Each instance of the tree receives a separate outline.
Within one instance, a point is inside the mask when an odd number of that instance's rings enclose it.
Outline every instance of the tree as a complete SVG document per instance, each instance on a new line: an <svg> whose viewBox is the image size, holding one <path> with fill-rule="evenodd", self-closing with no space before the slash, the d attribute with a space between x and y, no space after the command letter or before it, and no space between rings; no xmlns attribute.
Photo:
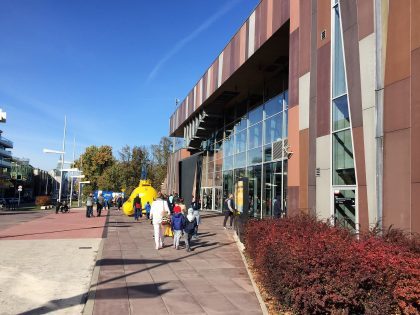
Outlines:
<svg viewBox="0 0 420 315"><path fill-rule="evenodd" d="M92 192L100 188L98 185L98 181L108 167L114 165L115 159L112 154L112 147L105 145L99 147L95 146L91 146L87 147L85 151L79 158L75 163L75 167L76 167L82 170L86 180L91 182L90 185L86 185L83 190L84 194Z"/></svg>
<svg viewBox="0 0 420 315"><path fill-rule="evenodd" d="M149 163L149 155L148 151L146 147L135 146L132 148L126 144L119 153L120 157L122 179L122 187L127 195L131 194L132 191L138 186L141 176L142 168L147 166Z"/></svg>
<svg viewBox="0 0 420 315"><path fill-rule="evenodd" d="M148 169L149 177L151 181L152 185L155 189L160 190L161 186L167 175L167 165L170 153L171 153L171 148L172 144L170 139L166 137L162 137L158 145L151 145L151 162Z"/></svg>

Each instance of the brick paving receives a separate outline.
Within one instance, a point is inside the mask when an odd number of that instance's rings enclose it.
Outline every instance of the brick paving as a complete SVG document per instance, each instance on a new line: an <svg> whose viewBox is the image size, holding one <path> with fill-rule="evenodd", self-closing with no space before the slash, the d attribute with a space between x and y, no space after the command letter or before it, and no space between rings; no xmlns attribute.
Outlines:
<svg viewBox="0 0 420 315"><path fill-rule="evenodd" d="M231 232L221 228L222 216L212 213L204 214L199 233L201 238L192 244L193 252L187 252L183 249L175 250L172 246L172 238L165 238L165 247L158 251L154 248L153 227L144 219L138 222L114 210L110 213L107 235L104 241L102 257L98 257L97 264L100 268L97 283L93 283L91 289L96 290L92 314L243 314L262 314L261 308Z"/></svg>
<svg viewBox="0 0 420 315"><path fill-rule="evenodd" d="M86 218L84 209L73 208L69 213L61 213L55 214L55 211L49 210L49 214L29 215L18 214L12 217L20 218L21 222L17 221L10 225L0 231L0 240L24 240L47 239L67 239L90 238L102 238L107 212L103 210L103 216L100 217Z"/></svg>

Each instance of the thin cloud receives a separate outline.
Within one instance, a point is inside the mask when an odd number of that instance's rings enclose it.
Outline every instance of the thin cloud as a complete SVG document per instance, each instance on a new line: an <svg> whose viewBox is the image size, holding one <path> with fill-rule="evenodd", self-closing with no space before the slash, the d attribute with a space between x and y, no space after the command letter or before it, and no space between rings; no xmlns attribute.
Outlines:
<svg viewBox="0 0 420 315"><path fill-rule="evenodd" d="M199 34L207 29L215 22L233 8L237 4L241 1L239 0L233 0L223 6L221 9L208 19L190 34L182 39L170 50L167 53L155 66L149 74L148 79L147 77L147 82L149 82L155 78L157 74L165 63L170 59L186 45L199 35Z"/></svg>

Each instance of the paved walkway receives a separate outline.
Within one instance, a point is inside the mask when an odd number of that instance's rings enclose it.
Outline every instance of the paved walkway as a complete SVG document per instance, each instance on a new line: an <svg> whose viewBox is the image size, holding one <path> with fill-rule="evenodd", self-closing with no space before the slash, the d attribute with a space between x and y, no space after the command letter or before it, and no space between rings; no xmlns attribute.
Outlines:
<svg viewBox="0 0 420 315"><path fill-rule="evenodd" d="M232 231L225 231L221 226L222 217L216 214L205 214L200 228L200 239L193 244L193 251L176 250L171 247L172 238L166 238L165 248L158 251L154 249L154 241L152 237L152 225L144 219L138 222L113 210L109 218L109 226L107 236L104 240L102 256L98 258L97 264L100 268L98 280L92 284L91 290L96 290L93 307L93 314L204 314L262 314L261 309L236 244L232 237Z"/></svg>
<svg viewBox="0 0 420 315"><path fill-rule="evenodd" d="M85 217L85 210L72 209L70 213L58 214L50 210L32 214L26 213L0 216L0 254L0 314L80 314L83 309L90 283L95 262L104 231L105 217L89 219Z"/></svg>

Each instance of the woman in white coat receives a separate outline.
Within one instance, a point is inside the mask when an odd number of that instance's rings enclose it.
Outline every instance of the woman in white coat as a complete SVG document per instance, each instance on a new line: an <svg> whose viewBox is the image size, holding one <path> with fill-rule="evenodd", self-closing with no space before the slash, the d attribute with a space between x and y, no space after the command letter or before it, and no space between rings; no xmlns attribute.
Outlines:
<svg viewBox="0 0 420 315"><path fill-rule="evenodd" d="M158 249L163 247L164 243L164 230L162 224L162 217L170 215L170 211L167 203L162 197L161 193L159 193L157 199L152 202L150 214L150 218L152 221L154 229L155 248Z"/></svg>

